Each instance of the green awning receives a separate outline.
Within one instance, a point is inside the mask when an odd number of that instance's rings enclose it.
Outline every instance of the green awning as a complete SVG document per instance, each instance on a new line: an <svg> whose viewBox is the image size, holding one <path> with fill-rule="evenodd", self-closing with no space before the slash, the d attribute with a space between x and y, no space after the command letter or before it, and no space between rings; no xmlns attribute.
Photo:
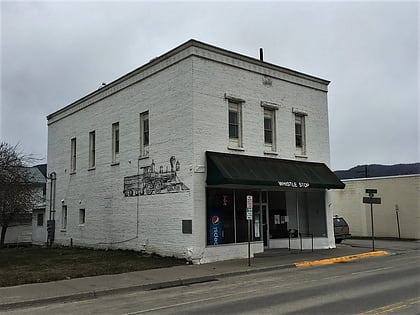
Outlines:
<svg viewBox="0 0 420 315"><path fill-rule="evenodd" d="M206 151L207 163L207 185L238 185L261 186L269 186L290 189L304 189L312 188L329 189L333 188L342 190L345 186L333 172L323 163L306 162L273 158L258 157L235 154L231 154L212 152Z"/></svg>

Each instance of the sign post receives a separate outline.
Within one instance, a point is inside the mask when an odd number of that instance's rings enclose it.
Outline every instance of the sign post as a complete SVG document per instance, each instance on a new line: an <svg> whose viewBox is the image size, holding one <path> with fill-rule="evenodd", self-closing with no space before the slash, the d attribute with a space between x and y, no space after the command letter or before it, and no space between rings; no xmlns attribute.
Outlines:
<svg viewBox="0 0 420 315"><path fill-rule="evenodd" d="M247 203L246 216L248 223L248 266L250 266L250 250L251 232L251 222L253 215L253 202L252 195L247 195Z"/></svg>
<svg viewBox="0 0 420 315"><path fill-rule="evenodd" d="M373 204L381 204L381 198L377 197L373 197L375 196L373 195L377 193L377 189L366 189L365 192L370 196L368 197L363 197L363 203L367 203L370 204L371 214L371 219L372 247L372 251L375 251L374 238L374 225L373 208Z"/></svg>

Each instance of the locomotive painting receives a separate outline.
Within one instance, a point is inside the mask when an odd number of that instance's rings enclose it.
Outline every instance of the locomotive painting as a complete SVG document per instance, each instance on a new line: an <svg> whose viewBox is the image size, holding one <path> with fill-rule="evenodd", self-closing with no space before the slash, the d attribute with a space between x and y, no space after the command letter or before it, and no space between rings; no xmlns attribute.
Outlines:
<svg viewBox="0 0 420 315"><path fill-rule="evenodd" d="M173 156L171 156L169 161L170 165L170 170L167 165L165 169L162 165L157 170L153 160L150 166L141 167L141 173L136 175L129 176L124 178L124 196L129 197L147 195L169 193L174 193L190 190L178 177L177 173L180 169L180 162Z"/></svg>

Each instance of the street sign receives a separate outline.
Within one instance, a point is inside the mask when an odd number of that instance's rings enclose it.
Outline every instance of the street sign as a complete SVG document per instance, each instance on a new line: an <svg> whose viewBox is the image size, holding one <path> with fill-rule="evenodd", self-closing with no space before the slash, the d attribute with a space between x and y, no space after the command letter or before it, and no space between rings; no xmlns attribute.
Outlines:
<svg viewBox="0 0 420 315"><path fill-rule="evenodd" d="M374 193L375 195L377 193L377 189L366 189L365 192L370 196L368 197L363 197L363 203L370 204L371 220L372 243L372 250L375 251L375 247L374 242L375 238L374 233L374 223L373 208L373 204L381 204L381 198L379 197L374 197Z"/></svg>
<svg viewBox="0 0 420 315"><path fill-rule="evenodd" d="M363 203L372 204L381 204L381 198L377 197L363 197Z"/></svg>
<svg viewBox="0 0 420 315"><path fill-rule="evenodd" d="M367 189L364 191L368 194L372 194L370 193L375 194L377 193L377 189Z"/></svg>
<svg viewBox="0 0 420 315"><path fill-rule="evenodd" d="M252 208L247 208L246 213L247 220L252 220L253 212Z"/></svg>
<svg viewBox="0 0 420 315"><path fill-rule="evenodd" d="M252 209L253 207L253 196L251 195L247 195L247 209Z"/></svg>

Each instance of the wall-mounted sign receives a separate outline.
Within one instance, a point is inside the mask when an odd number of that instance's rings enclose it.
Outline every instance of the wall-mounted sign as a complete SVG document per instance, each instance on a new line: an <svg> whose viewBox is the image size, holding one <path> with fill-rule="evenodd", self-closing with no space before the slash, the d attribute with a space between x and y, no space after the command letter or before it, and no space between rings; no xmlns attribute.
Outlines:
<svg viewBox="0 0 420 315"><path fill-rule="evenodd" d="M212 208L210 209L209 224L209 241L210 245L217 245L222 243L222 220L221 213L220 209L216 208Z"/></svg>
<svg viewBox="0 0 420 315"><path fill-rule="evenodd" d="M307 188L311 185L309 183L305 182L286 181L285 181L278 181L279 186L282 187L302 188Z"/></svg>
<svg viewBox="0 0 420 315"><path fill-rule="evenodd" d="M247 220L252 220L253 215L253 211L252 208L247 208L246 215Z"/></svg>
<svg viewBox="0 0 420 315"><path fill-rule="evenodd" d="M247 209L252 209L253 207L253 196L251 195L247 195Z"/></svg>

